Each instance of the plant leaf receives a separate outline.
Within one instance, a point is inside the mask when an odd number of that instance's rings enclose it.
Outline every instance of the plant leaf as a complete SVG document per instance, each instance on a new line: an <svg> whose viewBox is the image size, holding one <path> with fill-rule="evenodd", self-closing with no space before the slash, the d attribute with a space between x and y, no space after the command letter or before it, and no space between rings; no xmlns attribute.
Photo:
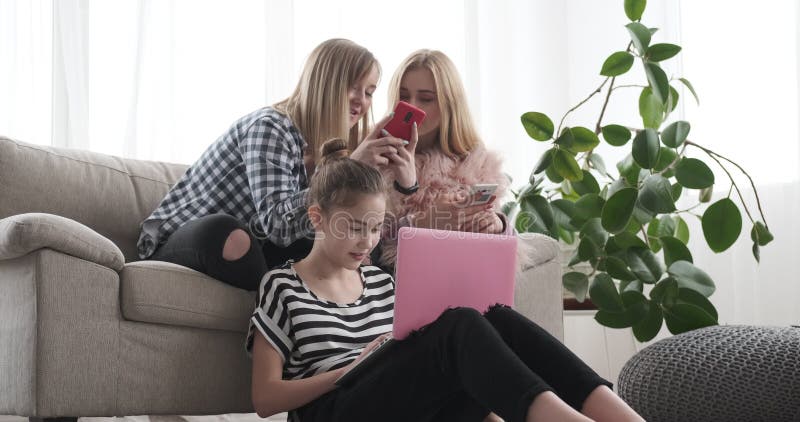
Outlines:
<svg viewBox="0 0 800 422"><path fill-rule="evenodd" d="M701 160L693 158L683 158L678 164L675 170L676 179L682 186L693 189L703 189L712 186L715 180L713 171Z"/></svg>
<svg viewBox="0 0 800 422"><path fill-rule="evenodd" d="M634 56L625 51L617 51L619 52L612 53L605 61L602 66L600 73L602 75L612 77L621 75L629 71L633 64L634 60Z"/></svg>
<svg viewBox="0 0 800 422"><path fill-rule="evenodd" d="M638 322L633 325L632 330L636 339L640 342L645 342L653 339L657 335L661 328L663 323L663 314L660 307L651 302L648 307L648 312L646 316Z"/></svg>
<svg viewBox="0 0 800 422"><path fill-rule="evenodd" d="M633 158L639 166L645 169L650 169L654 167L657 162L660 151L660 146L657 132L654 129L648 128L638 132L633 141L632 154Z"/></svg>
<svg viewBox="0 0 800 422"><path fill-rule="evenodd" d="M688 245L689 237L690 239L690 234L688 226L684 220L679 216L675 215L674 219L676 223L676 228L674 234L674 236L682 242Z"/></svg>
<svg viewBox="0 0 800 422"><path fill-rule="evenodd" d="M616 328L618 329L630 327L634 324L628 313L624 312L613 312L602 310L598 310L595 314L594 319L602 325L611 328Z"/></svg>
<svg viewBox="0 0 800 422"><path fill-rule="evenodd" d="M635 275L630 271L624 261L616 257L610 256L605 258L606 271L609 275L615 279L619 280L628 281L632 281L637 279Z"/></svg>
<svg viewBox="0 0 800 422"><path fill-rule="evenodd" d="M594 149L600 142L596 134L592 131L584 127L573 127L571 130L573 138L573 144L567 148L574 152L585 152Z"/></svg>
<svg viewBox="0 0 800 422"><path fill-rule="evenodd" d="M617 169L620 173L620 176L624 178L630 186L637 186L639 178L640 171L642 170L640 166L636 163L631 154L629 154L621 161L616 164Z"/></svg>
<svg viewBox="0 0 800 422"><path fill-rule="evenodd" d="M554 125L551 119L543 113L535 112L526 112L521 117L521 121L526 131L530 137L538 141L546 141L552 138L554 130Z"/></svg>
<svg viewBox="0 0 800 422"><path fill-rule="evenodd" d="M674 149L666 147L660 147L658 159L656 163L653 168L654 171L659 172L666 169L675 161L677 157L677 153ZM663 173L664 177L669 179L672 175L673 172L671 168Z"/></svg>
<svg viewBox="0 0 800 422"><path fill-rule="evenodd" d="M596 193L596 194L600 192L600 188L598 183L594 176L587 170L582 170L583 176L580 181L576 181L571 183L573 189L577 194L582 195L589 193Z"/></svg>
<svg viewBox="0 0 800 422"><path fill-rule="evenodd" d="M545 170L545 174L546 176L551 182L556 183L561 183L564 179L563 177L559 175L555 168L552 164ZM555 151L552 156L555 157Z"/></svg>
<svg viewBox="0 0 800 422"><path fill-rule="evenodd" d="M589 156L589 162L593 168L597 170L601 174L611 178L613 177L608 174L603 158L599 154L593 153Z"/></svg>
<svg viewBox="0 0 800 422"><path fill-rule="evenodd" d="M704 203L710 202L712 198L713 192L713 186L710 186L710 187L700 190L699 195L699 202Z"/></svg>
<svg viewBox="0 0 800 422"><path fill-rule="evenodd" d="M624 7L626 15L631 21L636 21L640 20L646 6L646 0L624 0Z"/></svg>
<svg viewBox="0 0 800 422"><path fill-rule="evenodd" d="M608 234L601 225L599 217L590 219L581 227L580 234L582 238L587 238L591 239L594 243L600 247L604 247L607 241L609 235Z"/></svg>
<svg viewBox="0 0 800 422"><path fill-rule="evenodd" d="M676 121L667 126L662 132L661 139L664 144L672 148L677 148L685 141L690 131L690 126L689 122L683 121Z"/></svg>
<svg viewBox="0 0 800 422"><path fill-rule="evenodd" d="M571 231L577 231L578 229L570 224L570 222L574 216L575 210L575 203L564 199L557 199L550 202L556 226L557 225Z"/></svg>
<svg viewBox="0 0 800 422"><path fill-rule="evenodd" d="M683 78L679 78L679 82L680 80L690 91L694 97L696 101L696 102L699 106L699 98L694 88L690 82L687 79Z"/></svg>
<svg viewBox="0 0 800 422"><path fill-rule="evenodd" d="M644 181L639 193L639 201L643 207L652 212L657 214L670 213L676 210L672 196L671 186L667 179L657 174L654 174L647 177Z"/></svg>
<svg viewBox="0 0 800 422"><path fill-rule="evenodd" d="M520 202L520 211L518 215L518 219L524 215L529 217L526 232L531 232L547 234L552 236L556 233L554 216L549 201L540 195L533 195L522 198Z"/></svg>
<svg viewBox="0 0 800 422"><path fill-rule="evenodd" d="M715 290L715 285L712 279L702 270L698 268L688 261L676 261L671 264L667 270L671 277L675 279L679 287L683 287L691 289L707 297L713 294Z"/></svg>
<svg viewBox="0 0 800 422"><path fill-rule="evenodd" d="M563 149L557 149L554 155L552 165L559 176L571 181L578 181L582 179L583 173L574 157L568 152Z"/></svg>
<svg viewBox="0 0 800 422"><path fill-rule="evenodd" d="M614 233L619 233L623 231L631 218L636 202L638 194L637 188L624 188L613 194L604 205L601 215L602 227L609 232Z"/></svg>
<svg viewBox="0 0 800 422"><path fill-rule="evenodd" d="M553 160L553 156L555 152L555 149L551 149L542 154L542 155L537 163L534 168L533 174L538 174L546 170L551 164Z"/></svg>
<svg viewBox="0 0 800 422"><path fill-rule="evenodd" d="M617 291L613 281L609 275L604 273L597 273L591 283L589 289L590 298L595 305L601 310L613 312L620 312L624 311L624 305L622 299Z"/></svg>
<svg viewBox="0 0 800 422"><path fill-rule="evenodd" d="M601 213L605 202L598 194L587 194L580 197L575 203L574 219L583 222L592 218L596 218L601 217ZM580 226L584 225L581 222Z"/></svg>
<svg viewBox="0 0 800 422"><path fill-rule="evenodd" d="M644 65L646 77L655 97L664 105L666 105L669 93L669 82L666 74L657 63L646 63Z"/></svg>
<svg viewBox="0 0 800 422"><path fill-rule="evenodd" d="M742 226L742 220L740 211L733 201L729 198L724 198L709 206L704 213L702 217L702 227L704 235L709 246L713 251L718 253L726 250L735 243L740 234Z"/></svg>
<svg viewBox="0 0 800 422"><path fill-rule="evenodd" d="M674 87L670 85L669 92L670 90L670 97L668 100L668 106L666 111L670 112L674 111L678 104L680 96L678 92Z"/></svg>
<svg viewBox="0 0 800 422"><path fill-rule="evenodd" d="M751 239L759 246L764 246L771 242L774 238L774 237L765 225L760 221L756 221L756 222L751 230Z"/></svg>
<svg viewBox="0 0 800 422"><path fill-rule="evenodd" d="M616 245L622 250L626 250L630 248L646 248L646 244L642 239L635 235L631 233L627 232L622 232L612 237L612 238Z"/></svg>
<svg viewBox="0 0 800 422"><path fill-rule="evenodd" d="M665 109L664 105L653 93L652 89L649 86L642 89L639 99L639 111L645 128L657 129L661 124L663 122Z"/></svg>
<svg viewBox="0 0 800 422"><path fill-rule="evenodd" d="M679 289L677 281L671 277L667 277L656 284L650 292L650 298L657 303L663 306L668 307L673 306L677 300Z"/></svg>
<svg viewBox="0 0 800 422"><path fill-rule="evenodd" d="M670 308L664 309L664 318L669 331L674 334L678 334L709 326L717 325L717 321L703 309L693 305L683 304L677 304Z"/></svg>
<svg viewBox="0 0 800 422"><path fill-rule="evenodd" d="M663 268L653 253L649 249L641 248L630 248L626 254L626 260L632 272L636 275L638 279L647 284L652 284L657 282L663 273Z"/></svg>
<svg viewBox="0 0 800 422"><path fill-rule="evenodd" d="M718 312L711 302L704 296L697 291L687 288L678 288L677 303L684 303L696 306L702 309L716 320L718 320Z"/></svg>
<svg viewBox="0 0 800 422"><path fill-rule="evenodd" d="M665 263L668 267L673 263L677 261L682 261L693 262L692 256L686 245L677 238L669 236L659 238L659 239L664 251L664 259Z"/></svg>
<svg viewBox="0 0 800 422"><path fill-rule="evenodd" d="M645 55L645 59L652 62L659 62L673 57L681 51L681 47L673 44L663 43L657 43L659 44L654 44L649 47Z"/></svg>
<svg viewBox="0 0 800 422"><path fill-rule="evenodd" d="M602 127L601 132L603 136L607 143L613 146L623 146L630 140L631 136L631 131L624 126L616 124L611 124Z"/></svg>
<svg viewBox="0 0 800 422"><path fill-rule="evenodd" d="M632 22L626 25L626 27L630 34L634 46L640 55L644 55L649 45L651 38L651 34L649 29L645 26L640 23L636 22Z"/></svg>
<svg viewBox="0 0 800 422"><path fill-rule="evenodd" d="M568 272L562 276L562 283L565 289L573 293L577 301L582 303L585 299L589 288L589 281L586 274L579 272Z"/></svg>

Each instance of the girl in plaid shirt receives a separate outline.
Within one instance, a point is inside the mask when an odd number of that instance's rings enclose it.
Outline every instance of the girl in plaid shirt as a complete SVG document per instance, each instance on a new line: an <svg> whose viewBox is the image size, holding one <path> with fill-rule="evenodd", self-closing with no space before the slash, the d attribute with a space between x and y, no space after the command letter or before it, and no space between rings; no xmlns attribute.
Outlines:
<svg viewBox="0 0 800 422"><path fill-rule="evenodd" d="M380 73L380 66L370 51L348 40L332 39L321 43L310 55L294 92L285 100L242 117L211 145L172 188L156 209L141 225L138 249L141 258L168 261L188 267L240 288L255 290L261 278L268 268L305 256L312 245L313 230L308 221L305 208L309 177L313 174L322 142L331 138L346 138L353 153L352 158L375 167L388 169L400 186L416 185L413 144L375 131L367 135L372 98ZM375 126L382 128L390 116Z"/></svg>

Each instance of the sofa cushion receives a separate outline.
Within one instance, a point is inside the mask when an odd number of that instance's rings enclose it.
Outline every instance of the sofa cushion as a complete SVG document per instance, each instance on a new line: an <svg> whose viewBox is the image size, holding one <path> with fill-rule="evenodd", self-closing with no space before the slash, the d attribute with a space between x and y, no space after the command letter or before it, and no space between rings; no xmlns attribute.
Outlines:
<svg viewBox="0 0 800 422"><path fill-rule="evenodd" d="M128 320L153 323L184 326L207 329L216 329L246 333L249 319L254 309L256 294L227 285L204 274L179 265L165 262L149 260L126 264L121 274L121 304L123 317Z"/></svg>
<svg viewBox="0 0 800 422"><path fill-rule="evenodd" d="M128 261L138 260L136 244L140 231L139 225L156 207L174 183L180 178L187 166L148 161L125 159L102 154L74 149L49 147L27 144L0 136L0 218L26 213L47 213L63 216L82 223L114 242L121 250Z"/></svg>
<svg viewBox="0 0 800 422"><path fill-rule="evenodd" d="M69 255L102 265L118 271L122 269L125 259L119 248L112 242L88 227L70 219L51 214L35 213L27 213L13 216L0 220L0 259L13 259L43 248L47 248L59 251Z"/></svg>

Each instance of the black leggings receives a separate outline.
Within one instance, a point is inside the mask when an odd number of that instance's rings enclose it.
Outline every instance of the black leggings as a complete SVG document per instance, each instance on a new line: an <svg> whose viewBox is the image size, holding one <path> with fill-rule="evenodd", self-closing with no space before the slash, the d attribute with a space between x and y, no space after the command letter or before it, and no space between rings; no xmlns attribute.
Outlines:
<svg viewBox="0 0 800 422"><path fill-rule="evenodd" d="M311 239L302 239L285 248L279 247L268 241L262 242L255 238L245 224L234 217L224 214L212 214L188 222L176 230L155 252L149 259L169 262L181 265L206 274L214 278L236 287L248 290L257 290L263 276L270 268L284 263L288 259L300 259L306 256L310 250L312 243ZM250 238L250 249L240 259L229 261L223 258L222 253L225 242L230 234L237 229L243 229Z"/></svg>
<svg viewBox="0 0 800 422"><path fill-rule="evenodd" d="M395 345L368 373L351 385L331 391L296 411L300 422L389 421L431 421L480 422L492 411L508 422L524 421L529 407L537 395L545 391L552 391L579 412L587 396L598 386L607 385L610 389L613 385L599 376L560 342L534 323L510 308L503 306L494 306L484 316L472 308L459 308L446 311L432 324Z"/></svg>

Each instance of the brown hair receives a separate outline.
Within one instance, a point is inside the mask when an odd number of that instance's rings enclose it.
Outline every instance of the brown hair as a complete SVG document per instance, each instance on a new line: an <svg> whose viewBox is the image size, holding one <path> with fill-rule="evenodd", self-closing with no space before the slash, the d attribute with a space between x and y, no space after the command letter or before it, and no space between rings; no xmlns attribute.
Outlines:
<svg viewBox="0 0 800 422"><path fill-rule="evenodd" d="M475 129L471 115L468 108L465 91L457 70L451 60L442 51L422 49L414 52L406 58L396 70L390 82L388 94L389 108L393 109L399 99L400 85L403 77L408 71L418 69L428 69L432 74L434 79L437 98L441 116L439 131L439 147L447 155L453 155L464 156L483 143Z"/></svg>
<svg viewBox="0 0 800 422"><path fill-rule="evenodd" d="M321 158L315 173L311 179L308 197L309 205L317 205L324 210L329 210L335 207L348 207L354 205L362 194L385 194L385 185L381 172L369 165L349 158L349 154L347 142L339 138L326 141L321 148Z"/></svg>
<svg viewBox="0 0 800 422"><path fill-rule="evenodd" d="M352 86L375 68L380 72L380 66L371 51L347 39L329 39L316 47L308 57L295 90L289 97L275 104L275 109L291 118L307 142L315 163L319 158L319 147L323 140L334 138L347 139L350 149L355 149L358 143L368 132L371 107L364 114L360 122L351 129L348 120L349 101L348 93Z"/></svg>

